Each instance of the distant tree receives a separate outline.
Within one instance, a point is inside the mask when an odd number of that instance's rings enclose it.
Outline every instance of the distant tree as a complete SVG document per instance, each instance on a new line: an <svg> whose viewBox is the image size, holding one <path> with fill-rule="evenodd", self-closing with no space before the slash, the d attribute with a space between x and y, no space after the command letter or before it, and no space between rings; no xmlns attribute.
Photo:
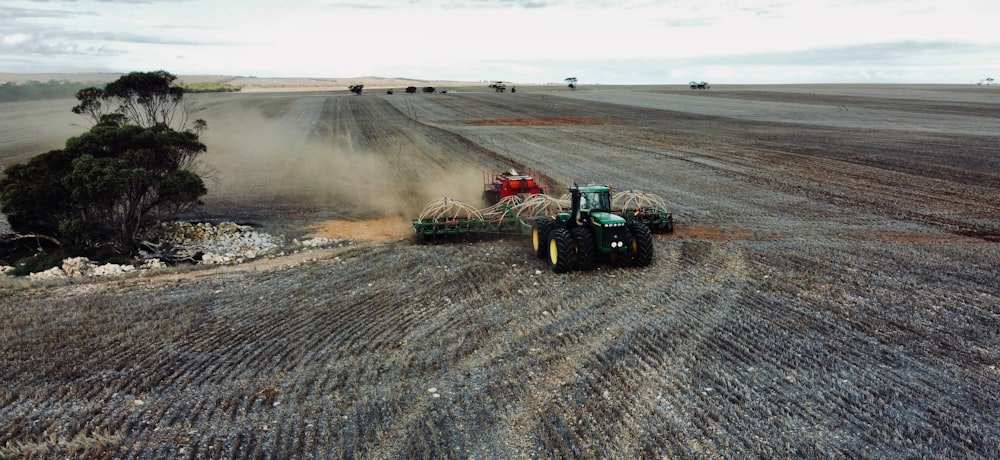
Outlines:
<svg viewBox="0 0 1000 460"><path fill-rule="evenodd" d="M577 82L577 78L575 77L569 77L564 80L568 83L568 87L575 90Z"/></svg>
<svg viewBox="0 0 1000 460"><path fill-rule="evenodd" d="M183 87L175 85L176 76L168 72L162 70L151 72L132 72L106 85L103 89L92 87L82 89L77 92L76 97L81 103L72 108L73 113L81 115L97 124L107 121L109 117L120 119L125 123L146 127L150 127L162 124L181 130L185 129L191 112L191 106L183 105L185 92Z"/></svg>
<svg viewBox="0 0 1000 460"><path fill-rule="evenodd" d="M428 86L426 87L425 87L421 90L425 93L433 93L437 90L436 89L435 87Z"/></svg>
<svg viewBox="0 0 1000 460"><path fill-rule="evenodd" d="M413 94L417 92L417 88L414 86L408 86L405 90L406 93L409 94Z"/></svg>
<svg viewBox="0 0 1000 460"><path fill-rule="evenodd" d="M104 103L105 99L105 90L94 87L79 89L75 96L80 102L78 105L72 108L72 112L82 116L90 120L95 124L100 123L102 118L109 113L107 108Z"/></svg>
<svg viewBox="0 0 1000 460"><path fill-rule="evenodd" d="M357 95L361 95L363 90L364 85L362 84L355 84L348 87L350 91L351 92Z"/></svg>

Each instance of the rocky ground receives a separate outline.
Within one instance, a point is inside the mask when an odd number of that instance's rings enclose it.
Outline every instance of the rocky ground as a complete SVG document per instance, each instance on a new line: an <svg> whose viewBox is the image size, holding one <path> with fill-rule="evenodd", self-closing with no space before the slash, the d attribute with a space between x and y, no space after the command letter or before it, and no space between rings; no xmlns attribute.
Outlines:
<svg viewBox="0 0 1000 460"><path fill-rule="evenodd" d="M470 90L444 95L223 94L201 99L214 181L205 206L188 220L236 223L289 240L324 237L342 244L207 269L163 269L98 281L66 280L0 284L0 457L199 458L296 457L300 458L875 457L996 458L1000 453L1000 342L1000 288L997 284L1000 228L1000 142L992 126L1000 111L1000 95L991 88L954 86L714 87L704 92L671 87L521 88L514 95ZM656 236L654 264L644 269L612 269L554 275L532 253L526 236L422 246L405 237L408 222L430 198L445 195L473 202L481 190L482 171L527 166L539 170L554 191L574 182L598 181L663 195L675 214L676 234Z"/></svg>

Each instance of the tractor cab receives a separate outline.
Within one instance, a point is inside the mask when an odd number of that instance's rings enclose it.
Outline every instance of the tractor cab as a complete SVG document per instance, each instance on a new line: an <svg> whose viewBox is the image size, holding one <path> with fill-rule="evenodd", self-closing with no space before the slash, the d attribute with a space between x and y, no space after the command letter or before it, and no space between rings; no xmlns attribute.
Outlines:
<svg viewBox="0 0 1000 460"><path fill-rule="evenodd" d="M574 186L569 189L571 196L571 211L567 223L571 226L575 225L582 226L589 224L597 227L612 226L624 226L625 220L621 217L611 213L611 202L610 187L602 185L587 185L585 186Z"/></svg>
<svg viewBox="0 0 1000 460"><path fill-rule="evenodd" d="M599 187L600 190L590 190L596 187L587 187L582 190L578 188L576 193L580 195L579 204L579 210L585 212L611 212L611 207L610 191L605 187Z"/></svg>
<svg viewBox="0 0 1000 460"><path fill-rule="evenodd" d="M569 189L571 197L571 209L569 213L561 213L556 217L562 221L567 229L580 228L594 235L598 252L616 252L625 250L625 241L630 238L626 226L626 220L622 217L611 212L611 190L609 186L601 185L591 185L579 186L575 185Z"/></svg>

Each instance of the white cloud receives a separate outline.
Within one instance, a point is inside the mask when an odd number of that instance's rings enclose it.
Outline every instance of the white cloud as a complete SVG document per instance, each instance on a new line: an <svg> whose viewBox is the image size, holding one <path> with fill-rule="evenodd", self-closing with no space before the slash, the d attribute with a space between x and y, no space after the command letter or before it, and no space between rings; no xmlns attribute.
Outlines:
<svg viewBox="0 0 1000 460"><path fill-rule="evenodd" d="M0 27L0 67L32 61L39 69L79 65L79 56L89 55L88 65L120 71L165 68L177 73L255 74L262 76L337 76L374 75L493 80L498 73L509 73L511 79L561 78L562 69L585 67L624 84L628 78L652 79L688 68L729 79L767 73L789 79L864 78L873 75L933 76L971 71L946 62L957 58L946 53L931 53L918 43L957 44L953 51L974 51L969 45L986 45L965 59L1000 66L997 58L986 51L1000 42L991 35L1000 7L992 1L958 0L950 2L837 0L798 2L779 0L750 0L711 2L669 2L653 0L377 0L370 2L328 0L279 2L246 0L237 4L219 0L178 3L165 1L129 2L83 0L38 2L14 0ZM843 55L835 50L851 49L857 58L865 45L881 56L826 66L817 55ZM43 39L29 47L33 35L44 29Z"/></svg>
<svg viewBox="0 0 1000 460"><path fill-rule="evenodd" d="M5 45L18 45L26 42L31 39L30 35L23 33L16 33L12 34L3 36L2 43Z"/></svg>

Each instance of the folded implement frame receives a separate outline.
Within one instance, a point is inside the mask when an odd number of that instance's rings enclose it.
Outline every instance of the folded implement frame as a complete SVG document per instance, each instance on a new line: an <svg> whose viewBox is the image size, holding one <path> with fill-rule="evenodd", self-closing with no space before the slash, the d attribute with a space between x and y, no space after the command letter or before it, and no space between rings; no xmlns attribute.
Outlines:
<svg viewBox="0 0 1000 460"><path fill-rule="evenodd" d="M674 229L672 214L668 211L662 198L657 195L636 190L626 190L619 192L615 192L612 198L612 205L615 212L625 218L628 223L640 223L646 225L654 233L673 233Z"/></svg>
<svg viewBox="0 0 1000 460"><path fill-rule="evenodd" d="M560 202L545 195L533 195L526 198L515 195L502 198L496 204L484 209L478 209L461 201L446 197L439 198L428 204L417 218L411 221L417 240L426 243L505 235L522 235L531 233L531 223L535 217L559 210Z"/></svg>

